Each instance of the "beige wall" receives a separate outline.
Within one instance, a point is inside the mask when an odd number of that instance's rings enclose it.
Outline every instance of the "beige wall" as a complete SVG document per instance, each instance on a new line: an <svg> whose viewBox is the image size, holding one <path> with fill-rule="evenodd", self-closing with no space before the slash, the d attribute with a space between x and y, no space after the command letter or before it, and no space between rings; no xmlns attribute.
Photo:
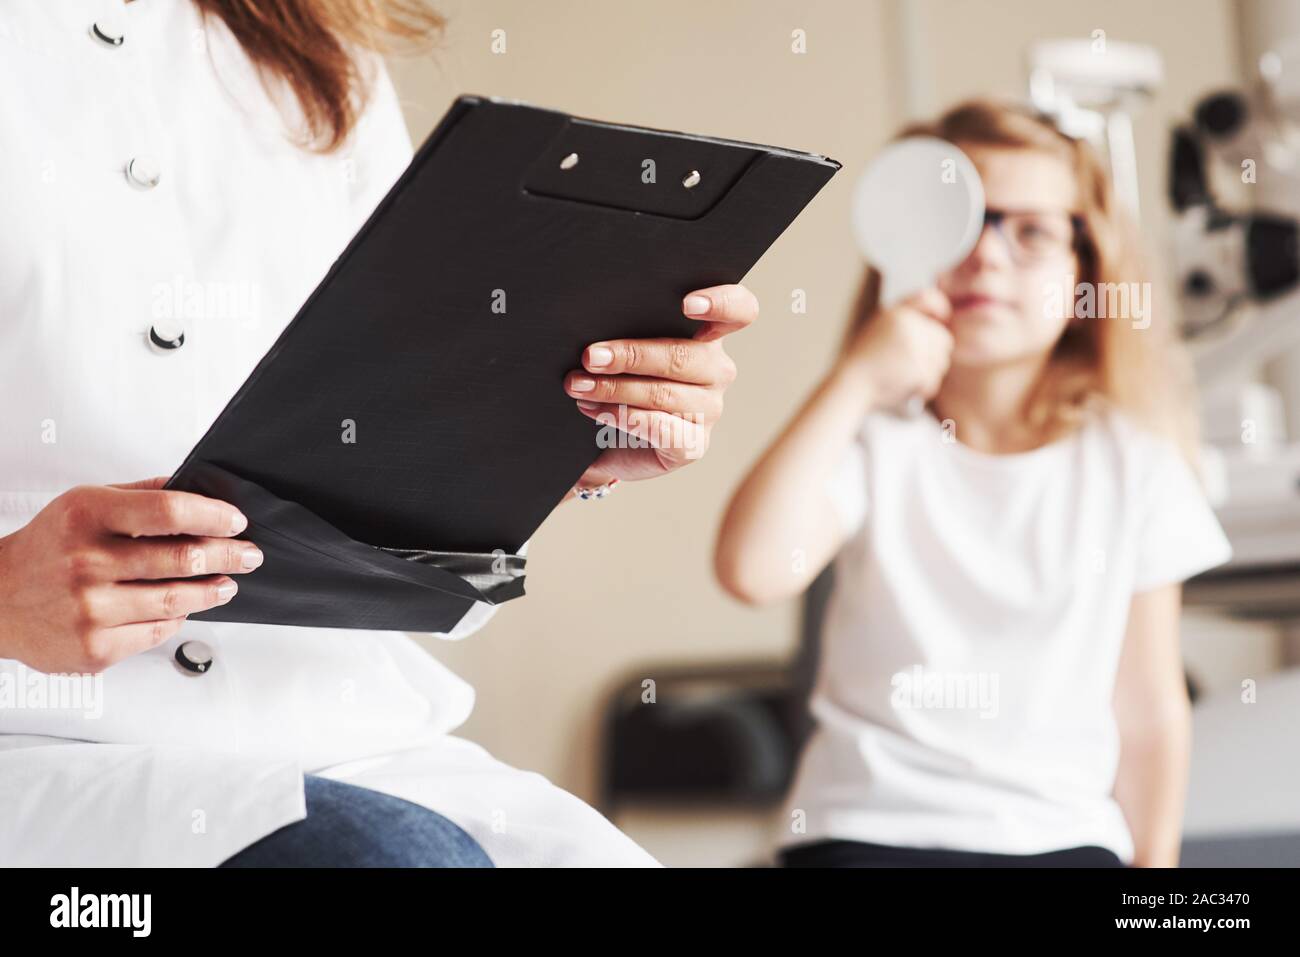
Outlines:
<svg viewBox="0 0 1300 957"><path fill-rule="evenodd" d="M906 105L898 30L910 16L918 31L915 102L925 112L972 93L1021 94L1023 49L1032 38L1086 36L1099 27L1112 39L1151 42L1164 52L1169 82L1138 131L1147 210L1159 220L1166 126L1199 92L1236 81L1236 45L1230 0L1110 0L1089 2L913 0L906 11L896 4L825 0L817 2L580 2L576 0L445 0L437 5L451 20L447 46L434 59L396 62L393 70L417 143L458 93L508 96L596 118L751 140L826 153L846 167L746 280L764 303L760 324L727 343L741 370L708 458L667 479L622 487L607 501L566 504L537 534L530 549L529 597L505 606L487 628L464 643L425 642L433 653L478 687L478 709L461 733L482 743L506 762L541 772L584 797L593 793L599 712L611 683L626 676L654 677L653 663L784 656L793 649L796 608L791 604L755 612L728 601L711 580L709 555L718 517L731 488L817 378L833 347L860 268L847 229L846 199L863 162L901 120ZM493 29L506 31L507 53L495 56L488 45ZM808 292L808 314L791 314L793 289ZM806 30L807 54L791 53L791 30Z"/></svg>

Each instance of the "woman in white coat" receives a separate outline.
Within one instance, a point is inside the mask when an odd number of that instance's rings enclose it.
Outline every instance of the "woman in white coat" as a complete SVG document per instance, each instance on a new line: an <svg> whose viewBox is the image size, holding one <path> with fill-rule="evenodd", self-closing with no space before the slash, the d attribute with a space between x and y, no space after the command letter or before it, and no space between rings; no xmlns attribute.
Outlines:
<svg viewBox="0 0 1300 957"><path fill-rule="evenodd" d="M470 715L474 691L401 634L197 622L185 616L228 600L262 557L238 536L246 520L228 504L159 487L181 461L408 163L412 146L378 52L387 39L432 36L441 22L419 4L382 0L62 0L7 0L0 12L0 175L5 194L0 232L0 713L0 865L217 865L223 863L653 864L654 860L581 800L449 733ZM682 310L703 322L694 340L594 343L558 389L663 415L701 413L693 455L705 442L735 370L719 339L754 319L758 306L743 287L721 287L686 296ZM578 483L581 488L660 475L690 460L679 448L609 450ZM479 604L447 638L461 638L482 626L494 609Z"/></svg>

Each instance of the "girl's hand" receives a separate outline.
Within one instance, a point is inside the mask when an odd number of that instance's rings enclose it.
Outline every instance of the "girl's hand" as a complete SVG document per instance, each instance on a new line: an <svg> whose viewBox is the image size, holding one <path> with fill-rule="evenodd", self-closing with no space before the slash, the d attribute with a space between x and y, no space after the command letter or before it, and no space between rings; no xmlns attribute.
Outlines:
<svg viewBox="0 0 1300 957"><path fill-rule="evenodd" d="M947 297L937 289L931 288L920 292L892 307L879 310L859 331L840 360L841 367L866 376L871 384L872 405L877 408L896 408L902 406L915 395L928 399L936 394L949 367L954 340L948 325L952 308Z"/></svg>
<svg viewBox="0 0 1300 957"><path fill-rule="evenodd" d="M607 448L576 484L589 488L616 480L635 480L657 477L684 465L707 452L711 430L723 411L723 394L736 376L736 366L722 348L721 338L754 322L760 307L751 292L741 285L725 285L695 291L683 298L683 314L702 323L692 339L613 340L590 344L582 355L583 369L571 372L564 381L565 392L577 401L579 412L609 427L603 434L619 446ZM636 446L616 428L636 437Z"/></svg>
<svg viewBox="0 0 1300 957"><path fill-rule="evenodd" d="M166 477L124 485L79 487L62 494L38 513L28 525L0 540L0 657L13 658L46 673L96 673L123 659L156 646L176 634L187 615L229 602L238 588L229 575L248 572L261 565L262 553L253 543L232 539L247 527L247 519L232 505L192 493L162 490Z"/></svg>

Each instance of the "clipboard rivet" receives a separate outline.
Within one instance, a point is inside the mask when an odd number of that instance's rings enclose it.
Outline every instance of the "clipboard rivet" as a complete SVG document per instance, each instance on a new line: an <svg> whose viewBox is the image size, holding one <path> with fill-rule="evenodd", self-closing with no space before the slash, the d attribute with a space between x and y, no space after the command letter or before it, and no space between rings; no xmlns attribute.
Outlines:
<svg viewBox="0 0 1300 957"><path fill-rule="evenodd" d="M696 170L693 170L683 178L682 183L683 186L688 189L693 188L701 182L701 174Z"/></svg>
<svg viewBox="0 0 1300 957"><path fill-rule="evenodd" d="M563 170L567 170L571 169L577 165L579 161L579 157L577 153L573 153L571 152L560 161L560 168Z"/></svg>

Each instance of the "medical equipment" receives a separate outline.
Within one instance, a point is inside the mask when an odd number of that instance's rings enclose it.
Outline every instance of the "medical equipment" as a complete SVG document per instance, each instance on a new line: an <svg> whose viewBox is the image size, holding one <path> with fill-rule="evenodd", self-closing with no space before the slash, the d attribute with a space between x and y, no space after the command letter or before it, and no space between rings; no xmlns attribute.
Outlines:
<svg viewBox="0 0 1300 957"><path fill-rule="evenodd" d="M1202 384L1210 387L1247 372L1255 365L1300 342L1300 324L1288 309L1280 313L1260 312L1250 318L1237 315L1237 308L1248 303L1270 304L1300 287L1300 221L1284 210L1230 210L1216 197L1215 170L1239 172L1242 184L1255 184L1260 176L1295 178L1300 136L1289 120L1282 116L1266 82L1256 92L1222 91L1203 98L1195 109L1193 121L1176 127L1171 136L1169 198L1176 214L1173 256L1179 293L1185 316L1184 336L1192 341L1205 340L1213 346L1197 352Z"/></svg>
<svg viewBox="0 0 1300 957"><path fill-rule="evenodd" d="M880 304L886 308L933 284L941 273L961 263L976 245L983 228L985 209L983 187L973 162L956 146L938 137L911 136L886 146L858 179L851 202L851 223L856 242L867 261L881 273ZM914 395L898 410L908 416L924 412L924 400Z"/></svg>
<svg viewBox="0 0 1300 957"><path fill-rule="evenodd" d="M1116 195L1137 216L1140 206L1132 116L1144 106L1164 78L1161 55L1152 47L1110 40L1102 30L1096 30L1090 38L1041 41L1030 46L1027 57L1030 97L1035 107L1053 118L1061 131L1070 136L1089 140L1107 158Z"/></svg>
<svg viewBox="0 0 1300 957"><path fill-rule="evenodd" d="M914 135L894 143L882 150L859 178L853 194L851 212L854 237L865 258L882 273L881 305L888 307L932 284L938 275L963 261L974 247L981 233L984 215L984 191L974 164L957 146L939 138Z"/></svg>
<svg viewBox="0 0 1300 957"><path fill-rule="evenodd" d="M1278 389L1252 379L1262 364L1300 346L1300 202L1300 132L1287 110L1297 105L1295 86L1300 86L1300 49L1265 54L1261 59L1259 81L1246 90L1217 91L1199 100L1190 119L1171 133L1169 198L1176 214L1172 260L1184 317L1183 334L1192 350L1204 398L1204 437L1218 448L1221 516L1234 541L1234 565L1288 566L1296 561L1295 530L1300 521L1300 443L1287 443L1286 410ZM1258 519L1262 509L1271 516L1265 524ZM1247 199L1234 201L1234 191Z"/></svg>

